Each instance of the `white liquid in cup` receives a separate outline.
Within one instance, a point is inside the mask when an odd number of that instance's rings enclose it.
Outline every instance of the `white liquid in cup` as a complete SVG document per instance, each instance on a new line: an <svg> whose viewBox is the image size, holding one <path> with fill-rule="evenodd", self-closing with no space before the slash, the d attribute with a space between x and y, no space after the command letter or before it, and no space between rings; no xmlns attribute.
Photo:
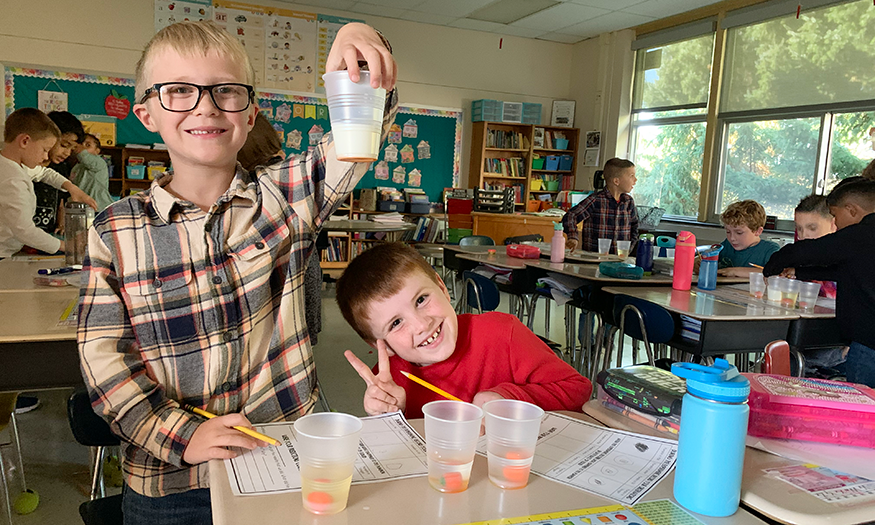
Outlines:
<svg viewBox="0 0 875 525"><path fill-rule="evenodd" d="M373 88L370 84L370 72L361 70L359 82L352 82L347 71L335 71L323 75L333 138L338 160L350 162L373 162L378 158L386 91L382 88Z"/></svg>
<svg viewBox="0 0 875 525"><path fill-rule="evenodd" d="M333 135L337 159L349 162L373 162L378 159L381 130L381 123L375 126L366 124L351 124L340 123L332 125L331 131Z"/></svg>

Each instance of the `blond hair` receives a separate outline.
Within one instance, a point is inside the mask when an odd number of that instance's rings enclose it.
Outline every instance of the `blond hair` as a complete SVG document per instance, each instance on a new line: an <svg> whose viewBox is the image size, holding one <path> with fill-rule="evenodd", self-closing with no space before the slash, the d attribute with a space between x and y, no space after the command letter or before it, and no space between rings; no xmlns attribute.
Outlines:
<svg viewBox="0 0 875 525"><path fill-rule="evenodd" d="M15 111L8 116L5 123L4 132L4 143L12 143L20 135L24 134L29 136L34 140L41 140L51 136L57 139L61 137L61 133L57 125L44 113L38 109L34 108L22 108Z"/></svg>
<svg viewBox="0 0 875 525"><path fill-rule="evenodd" d="M197 22L187 21L173 24L162 29L149 41L135 67L135 76L136 80L135 95L136 103L142 99L144 91L151 86L146 84L148 71L151 65L150 61L158 51L169 48L185 56L205 56L212 52L216 53L220 56L229 58L235 63L242 67L246 76L246 84L254 85L255 73L247 52L240 42L232 35L216 23L209 21Z"/></svg>
<svg viewBox="0 0 875 525"><path fill-rule="evenodd" d="M746 225L752 232L756 232L759 228L764 227L766 222L766 214L762 205L753 200L744 200L730 204L721 215L721 221L724 225L735 226Z"/></svg>

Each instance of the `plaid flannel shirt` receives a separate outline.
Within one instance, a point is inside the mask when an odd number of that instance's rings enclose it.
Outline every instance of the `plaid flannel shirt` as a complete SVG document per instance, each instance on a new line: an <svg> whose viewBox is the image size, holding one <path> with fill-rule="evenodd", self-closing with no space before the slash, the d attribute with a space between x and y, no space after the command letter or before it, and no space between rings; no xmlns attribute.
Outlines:
<svg viewBox="0 0 875 525"><path fill-rule="evenodd" d="M633 199L629 194L622 193L618 202L608 190L604 189L587 197L575 206L564 215L562 221L564 231L569 239L578 239L577 224L583 221L583 236L580 249L592 252L598 252L598 238L606 238L617 240L629 240L634 248L638 238L638 216L636 207Z"/></svg>
<svg viewBox="0 0 875 525"><path fill-rule="evenodd" d="M81 294L78 338L82 371L96 412L102 414L122 441L125 482L138 493L154 497L208 486L208 463L185 465L181 455L202 418L180 408L187 403L217 414L242 413L254 423L294 419L311 411L317 398L315 367L305 320L304 285L305 265L322 224L342 202L368 169L368 164L340 162L335 155L330 132L311 153L292 157L280 165L251 174L239 167L229 190L206 212L187 201L175 198L164 188L173 174L155 181L148 190L114 204L98 215L90 231ZM387 97L382 136L385 140L398 106L394 89Z"/></svg>

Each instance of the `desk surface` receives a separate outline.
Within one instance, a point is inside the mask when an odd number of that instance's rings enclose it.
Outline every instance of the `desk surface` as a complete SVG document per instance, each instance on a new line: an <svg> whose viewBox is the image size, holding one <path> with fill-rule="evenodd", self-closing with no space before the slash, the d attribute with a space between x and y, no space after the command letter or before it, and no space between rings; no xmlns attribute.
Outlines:
<svg viewBox="0 0 875 525"><path fill-rule="evenodd" d="M639 280L624 279L605 276L598 273L598 266L594 264L587 264L567 262L563 263L553 263L547 259L531 259L525 261L527 266L583 279L589 281L604 284L620 284L644 286L651 285L671 285L672 281L672 277L661 274L655 274L650 276L646 276Z"/></svg>
<svg viewBox="0 0 875 525"><path fill-rule="evenodd" d="M756 449L746 448L745 465L742 483L742 501L757 511L783 523L802 525L848 525L866 522L875 517L875 503L845 507L824 502L781 480L763 475L763 470L801 464L802 462L785 459ZM662 437L672 438L670 434L661 433L606 409L598 401L592 400L584 404L584 412L608 427Z"/></svg>
<svg viewBox="0 0 875 525"><path fill-rule="evenodd" d="M624 294L651 302L671 311L701 320L720 320L724 321L739 320L794 320L799 318L799 313L794 311L778 307L774 307L762 302L750 305L740 300L723 298L719 293L715 294L710 291L704 291L693 288L687 291L681 291L666 287L644 287L625 286L621 287L604 287L603 291L614 294Z"/></svg>
<svg viewBox="0 0 875 525"><path fill-rule="evenodd" d="M18 291L51 292L67 290L78 290L78 286L67 285L58 287L34 284L33 279L38 276L38 270L44 268L57 268L65 266L64 258L57 258L42 260L35 260L27 261L7 259L0 261L0 293L5 293ZM63 278L71 276L75 276L77 280L81 272L69 274L64 274L57 276Z"/></svg>
<svg viewBox="0 0 875 525"><path fill-rule="evenodd" d="M76 340L76 327L57 327L61 317L70 305L79 300L79 290L72 287L65 287L52 294L38 294L28 291L0 293L0 343L9 343L72 340Z"/></svg>
<svg viewBox="0 0 875 525"><path fill-rule="evenodd" d="M334 232L388 232L412 230L416 228L416 224L410 223L388 223L376 221L364 220L330 220L324 222L322 227L325 231Z"/></svg>
<svg viewBox="0 0 875 525"><path fill-rule="evenodd" d="M524 259L507 256L505 252L496 250L496 254L480 253L458 253L457 258L474 261L484 264L487 264L501 268L516 270L525 269ZM504 247L496 247L500 249Z"/></svg>
<svg viewBox="0 0 875 525"><path fill-rule="evenodd" d="M451 525L501 518L523 516L554 511L569 510L615 504L610 500L532 475L526 488L510 491L499 489L488 480L486 458L477 455L475 459L468 491L456 494L443 494L431 488L425 477L353 486L350 491L348 509L334 516L315 516L302 509L300 493L245 497L236 497L232 495L224 463L219 460L210 461L210 480L214 525L227 525L245 523L291 523L337 525L372 525L442 524ZM746 511L741 510L729 518L710 518L696 515L703 523L719 525L741 525L763 523ZM672 498L673 472L646 496L645 501ZM411 425L423 434L423 420L412 420ZM596 421L582 414L569 414L590 422Z"/></svg>

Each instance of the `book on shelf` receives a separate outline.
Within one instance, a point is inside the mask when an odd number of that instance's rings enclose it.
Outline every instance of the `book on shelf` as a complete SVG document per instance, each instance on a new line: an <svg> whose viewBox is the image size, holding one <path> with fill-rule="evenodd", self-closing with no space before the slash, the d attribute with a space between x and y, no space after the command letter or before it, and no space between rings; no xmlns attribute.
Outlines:
<svg viewBox="0 0 875 525"><path fill-rule="evenodd" d="M486 147L489 148L518 149L529 149L529 139L522 133L513 131L497 130L487 130Z"/></svg>
<svg viewBox="0 0 875 525"><path fill-rule="evenodd" d="M405 232L401 240L405 242L423 242L434 243L443 241L443 234L444 230L443 219L428 217L420 217L417 221L417 225L415 229L411 230Z"/></svg>
<svg viewBox="0 0 875 525"><path fill-rule="evenodd" d="M328 247L323 250L322 255L322 262L343 262L347 261L347 248L349 240L345 237L330 237Z"/></svg>
<svg viewBox="0 0 875 525"><path fill-rule="evenodd" d="M526 177L526 170L525 159L518 157L510 158L490 158L484 159L484 167L486 172L502 176L515 177Z"/></svg>

